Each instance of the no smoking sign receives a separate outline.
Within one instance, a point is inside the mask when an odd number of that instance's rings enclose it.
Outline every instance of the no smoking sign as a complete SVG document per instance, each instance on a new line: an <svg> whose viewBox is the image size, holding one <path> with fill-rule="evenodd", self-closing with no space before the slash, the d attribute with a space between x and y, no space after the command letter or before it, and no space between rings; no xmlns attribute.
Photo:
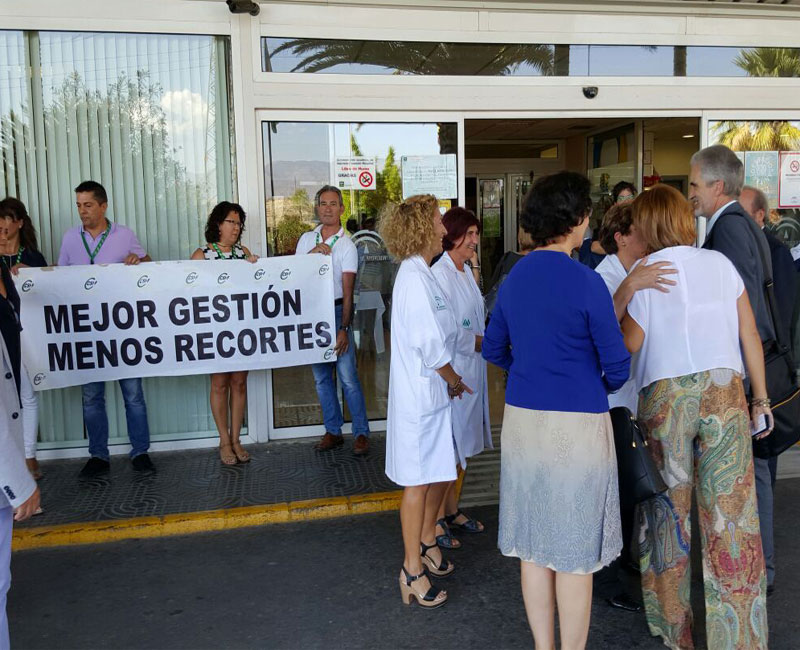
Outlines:
<svg viewBox="0 0 800 650"><path fill-rule="evenodd" d="M373 175L368 171L362 171L358 178L359 183L362 188L367 188L372 186L374 181Z"/></svg>
<svg viewBox="0 0 800 650"><path fill-rule="evenodd" d="M375 159L364 157L354 157L352 158L336 158L333 172L334 186L344 190L376 190L376 164Z"/></svg>

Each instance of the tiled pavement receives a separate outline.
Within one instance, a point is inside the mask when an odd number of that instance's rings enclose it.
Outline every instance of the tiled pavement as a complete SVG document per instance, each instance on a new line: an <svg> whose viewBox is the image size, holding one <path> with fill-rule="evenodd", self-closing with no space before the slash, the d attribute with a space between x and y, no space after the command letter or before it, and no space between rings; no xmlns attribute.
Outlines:
<svg viewBox="0 0 800 650"><path fill-rule="evenodd" d="M366 457L355 457L351 451L352 439L346 435L344 447L321 454L313 449L314 440L275 442L247 446L253 459L248 463L234 466L221 466L216 448L151 454L158 471L152 475L142 475L134 471L127 456L112 457L110 474L92 479L84 479L77 476L86 459L42 462L44 477L40 482L44 512L22 526L42 526L183 513L399 490L384 474L385 440L383 434L372 435L371 451Z"/></svg>

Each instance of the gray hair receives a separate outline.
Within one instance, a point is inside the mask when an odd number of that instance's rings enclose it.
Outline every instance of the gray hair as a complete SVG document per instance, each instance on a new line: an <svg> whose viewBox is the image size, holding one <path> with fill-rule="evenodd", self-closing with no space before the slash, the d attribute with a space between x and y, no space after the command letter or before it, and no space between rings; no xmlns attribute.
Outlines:
<svg viewBox="0 0 800 650"><path fill-rule="evenodd" d="M323 185L317 192L315 196L314 203L315 206L318 206L320 202L320 198L323 193L329 192L333 192L337 194L339 201L340 205L343 205L343 200L342 193L340 189L334 186L330 185Z"/></svg>
<svg viewBox="0 0 800 650"><path fill-rule="evenodd" d="M696 152L690 159L690 165L695 165L699 167L701 177L707 184L719 180L723 182L723 194L730 197L736 198L740 195L744 181L744 167L741 161L732 150L723 145L712 145Z"/></svg>

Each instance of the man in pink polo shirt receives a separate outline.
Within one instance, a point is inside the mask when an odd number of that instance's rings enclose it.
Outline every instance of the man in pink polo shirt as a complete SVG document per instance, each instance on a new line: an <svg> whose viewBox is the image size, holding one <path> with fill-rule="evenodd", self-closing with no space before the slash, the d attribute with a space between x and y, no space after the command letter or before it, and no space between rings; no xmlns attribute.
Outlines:
<svg viewBox="0 0 800 650"><path fill-rule="evenodd" d="M82 224L69 230L64 234L58 261L58 266L120 263L134 265L151 260L131 229L109 221L105 216L108 206L107 193L102 185L93 181L85 181L76 187L76 204ZM108 428L105 400L105 382L92 382L82 386L83 410L84 420L88 435L90 458L81 471L82 476L95 476L109 471ZM140 378L126 378L119 381L125 405L128 434L131 445L130 457L135 470L153 472L155 468L148 454L150 438L146 407Z"/></svg>

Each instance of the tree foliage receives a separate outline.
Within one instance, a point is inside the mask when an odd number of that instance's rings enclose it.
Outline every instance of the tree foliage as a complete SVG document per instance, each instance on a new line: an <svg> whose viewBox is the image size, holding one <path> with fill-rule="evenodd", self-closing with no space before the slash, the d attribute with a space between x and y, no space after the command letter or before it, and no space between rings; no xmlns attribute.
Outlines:
<svg viewBox="0 0 800 650"><path fill-rule="evenodd" d="M497 44L384 41L364 41L302 38L288 40L277 47L270 53L273 57L287 51L300 60L291 71L298 72L320 72L338 65L364 64L392 70L395 74L418 75L439 75L446 74L492 76L510 75L523 65L529 65L543 75L555 75L554 49L553 45L537 44Z"/></svg>
<svg viewBox="0 0 800 650"><path fill-rule="evenodd" d="M298 189L285 202L283 206L283 213L279 219L275 231L276 255L294 254L297 243L302 234L312 229L311 222L314 216L313 203L305 189Z"/></svg>

